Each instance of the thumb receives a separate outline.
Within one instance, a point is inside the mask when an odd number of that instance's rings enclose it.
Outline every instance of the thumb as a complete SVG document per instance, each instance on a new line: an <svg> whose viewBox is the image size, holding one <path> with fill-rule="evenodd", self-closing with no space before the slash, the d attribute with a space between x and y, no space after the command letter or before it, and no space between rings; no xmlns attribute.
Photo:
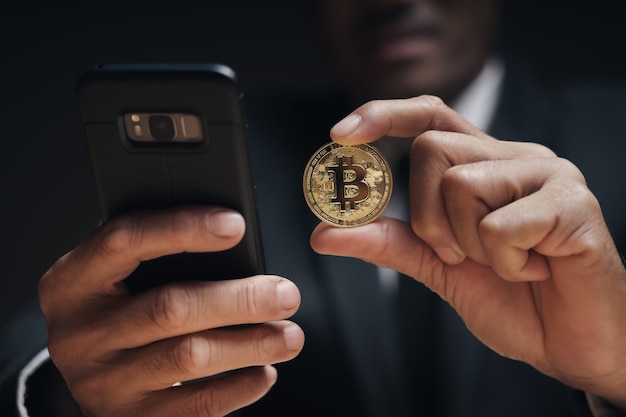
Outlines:
<svg viewBox="0 0 626 417"><path fill-rule="evenodd" d="M432 249L414 234L409 224L392 218L382 217L371 223L353 228L337 228L321 222L312 233L310 241L312 248L318 253L323 254L358 258L382 267L391 268L414 278L430 287L433 277L433 270L440 271L444 265Z"/></svg>

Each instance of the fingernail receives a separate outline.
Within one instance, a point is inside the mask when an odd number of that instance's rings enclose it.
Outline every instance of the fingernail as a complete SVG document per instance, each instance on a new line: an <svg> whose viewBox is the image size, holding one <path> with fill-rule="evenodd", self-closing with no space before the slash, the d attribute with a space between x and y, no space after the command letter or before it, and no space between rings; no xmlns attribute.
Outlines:
<svg viewBox="0 0 626 417"><path fill-rule="evenodd" d="M234 237L240 235L245 228L245 222L243 218L239 213L231 211L219 211L211 215L209 219L209 228L213 234L219 237Z"/></svg>
<svg viewBox="0 0 626 417"><path fill-rule="evenodd" d="M451 265L455 265L460 263L464 260L466 255L459 249L454 248L439 248L441 249L436 249L436 253L441 260L447 264Z"/></svg>
<svg viewBox="0 0 626 417"><path fill-rule="evenodd" d="M295 308L299 305L300 301L300 296L299 291L295 284L288 280L281 280L277 285L277 293L278 299L282 307L287 310L291 310Z"/></svg>
<svg viewBox="0 0 626 417"><path fill-rule="evenodd" d="M336 136L346 136L350 134L355 131L361 121L361 117L357 114L354 113L347 116L336 124L334 126L331 130L331 135Z"/></svg>
<svg viewBox="0 0 626 417"><path fill-rule="evenodd" d="M270 365L265 365L264 368L267 378L271 385L274 385L277 380L278 373L277 372L276 368Z"/></svg>
<svg viewBox="0 0 626 417"><path fill-rule="evenodd" d="M283 330L283 334L286 347L288 351L297 351L301 349L304 341L304 334L301 328L295 324L290 324Z"/></svg>

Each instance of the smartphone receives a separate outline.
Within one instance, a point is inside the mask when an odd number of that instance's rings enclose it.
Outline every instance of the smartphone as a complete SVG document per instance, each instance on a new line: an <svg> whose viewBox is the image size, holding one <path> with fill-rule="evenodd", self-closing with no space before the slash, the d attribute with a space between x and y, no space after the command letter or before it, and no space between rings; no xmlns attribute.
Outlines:
<svg viewBox="0 0 626 417"><path fill-rule="evenodd" d="M221 280L255 275L264 273L264 260L242 96L234 70L221 64L115 64L98 66L82 74L77 83L78 101L104 221L129 211L163 209L189 204L218 205L241 212L246 222L246 232L241 242L235 247L225 251L209 253L181 253L143 262L125 282L132 294L174 281L193 280Z"/></svg>

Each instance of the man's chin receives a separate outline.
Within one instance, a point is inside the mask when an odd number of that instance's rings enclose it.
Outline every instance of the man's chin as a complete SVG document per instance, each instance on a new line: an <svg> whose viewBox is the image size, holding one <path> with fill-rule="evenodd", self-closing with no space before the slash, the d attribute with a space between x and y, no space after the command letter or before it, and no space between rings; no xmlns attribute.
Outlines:
<svg viewBox="0 0 626 417"><path fill-rule="evenodd" d="M441 71L437 71L429 68L426 68L422 65L408 64L403 66L397 66L394 68L388 68L384 71L380 71L371 77L370 90L372 95L379 98L389 99L390 98L405 98L417 96L424 94L433 94L438 95L441 83L440 79L441 75Z"/></svg>

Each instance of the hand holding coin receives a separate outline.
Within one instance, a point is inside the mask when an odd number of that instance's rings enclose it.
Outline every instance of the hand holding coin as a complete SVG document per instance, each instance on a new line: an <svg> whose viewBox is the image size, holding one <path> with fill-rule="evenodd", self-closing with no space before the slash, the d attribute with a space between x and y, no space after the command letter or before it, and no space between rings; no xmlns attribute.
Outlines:
<svg viewBox="0 0 626 417"><path fill-rule="evenodd" d="M582 173L571 163L536 143L498 140L482 132L435 97L419 97L412 99L368 102L331 129L331 138L349 148L372 142L383 136L404 137L411 139L409 187L410 224L390 217L382 217L366 226L340 229L322 223L312 232L310 244L317 253L358 258L376 265L394 269L419 281L449 302L475 336L497 353L526 363L572 387L592 393L626 409L626 359L623 348L626 344L624 321L626 314L625 269L605 222L598 201L587 187Z"/></svg>

